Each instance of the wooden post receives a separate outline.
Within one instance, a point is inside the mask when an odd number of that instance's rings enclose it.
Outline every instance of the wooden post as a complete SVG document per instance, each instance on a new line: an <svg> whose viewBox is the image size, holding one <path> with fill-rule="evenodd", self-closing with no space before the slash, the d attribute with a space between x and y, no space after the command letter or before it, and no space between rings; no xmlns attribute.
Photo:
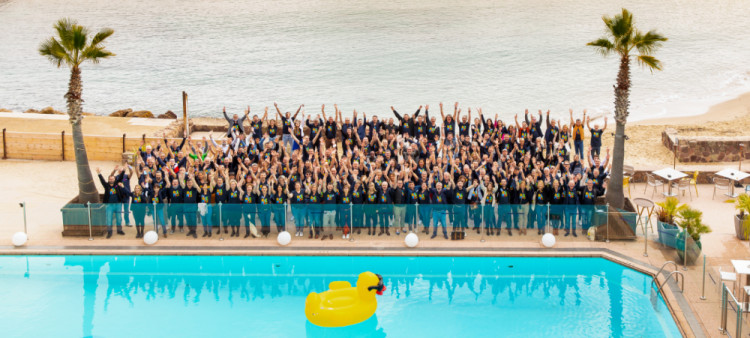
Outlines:
<svg viewBox="0 0 750 338"><path fill-rule="evenodd" d="M190 134L189 130L189 126L187 116L187 94L184 90L182 93L183 105L183 110L184 130L184 136L186 137Z"/></svg>
<svg viewBox="0 0 750 338"><path fill-rule="evenodd" d="M65 131L63 130L61 133L61 153L62 161L65 161L65 144L64 139L65 135Z"/></svg>
<svg viewBox="0 0 750 338"><path fill-rule="evenodd" d="M3 159L7 159L7 154L6 135L6 128L3 128L2 133L3 151Z"/></svg>
<svg viewBox="0 0 750 338"><path fill-rule="evenodd" d="M126 151L126 134L124 133L122 137L122 153L125 153Z"/></svg>

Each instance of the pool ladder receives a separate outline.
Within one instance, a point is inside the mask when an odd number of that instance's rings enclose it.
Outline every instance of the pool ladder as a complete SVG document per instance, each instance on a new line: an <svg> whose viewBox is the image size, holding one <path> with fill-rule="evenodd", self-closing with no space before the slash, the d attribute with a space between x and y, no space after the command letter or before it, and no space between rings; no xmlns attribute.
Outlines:
<svg viewBox="0 0 750 338"><path fill-rule="evenodd" d="M671 279L676 275L674 278L676 282L679 281L680 283L680 291L684 293L684 274L678 270L676 263L672 261L666 261L662 266L659 271L655 274L651 284L653 288L654 283L657 285L657 289L656 293L659 294L663 287ZM664 269L668 264L672 264L674 267L674 271L670 272L666 279L661 284L658 280L658 277Z"/></svg>

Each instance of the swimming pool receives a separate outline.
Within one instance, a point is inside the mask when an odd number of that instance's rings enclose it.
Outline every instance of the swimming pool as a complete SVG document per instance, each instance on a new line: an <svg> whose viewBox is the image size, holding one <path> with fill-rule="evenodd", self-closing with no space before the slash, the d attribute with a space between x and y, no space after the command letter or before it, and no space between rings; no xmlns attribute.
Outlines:
<svg viewBox="0 0 750 338"><path fill-rule="evenodd" d="M0 326L3 336L108 337L154 336L159 337L203 337L216 336L239 337L360 337L531 336L596 337L639 336L680 337L680 332L662 299L651 300L651 277L601 258L458 257L216 256L0 256ZM367 270L382 274L387 288L383 296L379 296L377 314L363 323L344 328L323 329L307 322L304 313L305 298L310 291L325 291L330 281L347 280L354 285L358 274Z"/></svg>

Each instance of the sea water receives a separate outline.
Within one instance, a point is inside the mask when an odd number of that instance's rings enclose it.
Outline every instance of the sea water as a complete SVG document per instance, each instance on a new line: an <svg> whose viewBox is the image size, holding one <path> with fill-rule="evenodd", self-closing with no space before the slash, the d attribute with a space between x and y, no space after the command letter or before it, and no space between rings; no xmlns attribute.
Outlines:
<svg viewBox="0 0 750 338"><path fill-rule="evenodd" d="M528 108L532 111L552 109L553 116L567 118L568 107L600 114L613 111L613 88L619 63L616 57L604 59L584 44L602 36L605 30L600 16L616 14L624 6L634 13L638 29L655 29L670 39L655 55L663 61L664 71L652 73L633 65L632 119L705 113L708 106L750 90L750 4L744 0L589 1L433 0L358 1L162 0L0 0L0 108L19 110L51 106L64 111L69 71L57 69L37 52L40 43L54 34L53 25L60 18L71 17L95 31L105 26L116 30L105 45L118 56L83 68L85 111L104 115L123 108L144 109L159 113L182 110L181 91L188 92L190 115L219 117L223 105L232 113L241 113L248 104L257 115L276 100L285 112L305 103L307 113L319 114L321 104L327 104L330 115L336 102L348 116L355 109L368 114L392 117L389 107L393 105L402 113L413 113L419 105L429 104L431 113L439 115L438 102L444 102L449 113L455 100L460 102L465 113L468 107L482 107L487 117L498 115L506 121Z"/></svg>

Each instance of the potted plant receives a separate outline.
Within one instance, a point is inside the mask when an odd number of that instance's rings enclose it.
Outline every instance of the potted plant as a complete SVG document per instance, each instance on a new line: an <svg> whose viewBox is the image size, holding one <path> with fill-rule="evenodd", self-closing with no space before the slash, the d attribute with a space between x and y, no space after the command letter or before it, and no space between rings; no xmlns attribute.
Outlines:
<svg viewBox="0 0 750 338"><path fill-rule="evenodd" d="M679 232L679 228L675 224L675 218L678 212L688 207L684 204L680 204L678 199L674 197L668 197L664 202L656 203L660 208L656 211L657 223L657 229L659 241L662 245L669 247L676 248L676 237Z"/></svg>
<svg viewBox="0 0 750 338"><path fill-rule="evenodd" d="M734 218L735 228L736 235L738 239L743 240L748 240L750 237L750 217L747 215L750 214L750 195L745 193L738 196L736 201L735 208L739 210L739 214L736 214Z"/></svg>
<svg viewBox="0 0 750 338"><path fill-rule="evenodd" d="M683 231L678 234L676 240L678 256L688 264L693 264L700 256L702 248L701 240L701 235L712 231L707 225L702 222L702 212L689 207L683 209L678 213L677 224Z"/></svg>

